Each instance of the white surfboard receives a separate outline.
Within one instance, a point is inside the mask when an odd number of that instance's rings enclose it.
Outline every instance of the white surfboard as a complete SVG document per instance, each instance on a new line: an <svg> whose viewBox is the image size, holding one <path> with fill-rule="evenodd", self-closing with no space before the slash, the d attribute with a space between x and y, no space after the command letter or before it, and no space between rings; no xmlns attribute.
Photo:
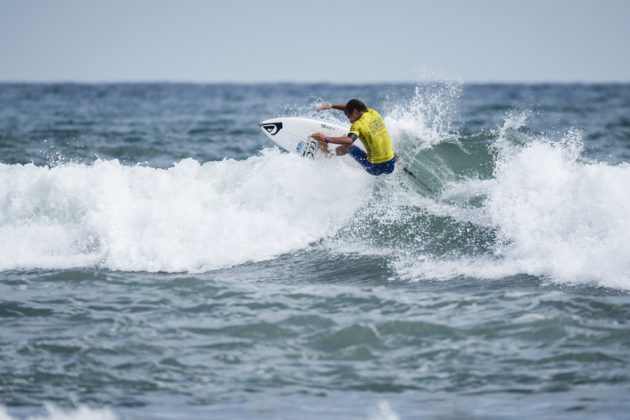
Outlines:
<svg viewBox="0 0 630 420"><path fill-rule="evenodd" d="M295 117L282 117L269 119L261 122L260 127L263 133L272 141L282 148L291 153L296 153L302 156L314 159L325 156L318 146L318 142L310 137L314 132L319 132L331 137L339 137L348 135L349 127L320 120ZM332 152L339 145L329 144L329 150ZM354 142L361 147L360 142Z"/></svg>

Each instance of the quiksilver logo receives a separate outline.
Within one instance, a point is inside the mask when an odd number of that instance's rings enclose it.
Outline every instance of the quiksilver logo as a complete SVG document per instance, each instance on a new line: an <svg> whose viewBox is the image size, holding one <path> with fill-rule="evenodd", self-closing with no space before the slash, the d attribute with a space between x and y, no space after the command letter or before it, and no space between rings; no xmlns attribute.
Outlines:
<svg viewBox="0 0 630 420"><path fill-rule="evenodd" d="M268 134L273 135L277 134L277 132L281 130L283 126L282 122L277 122L275 123L270 123L262 125L262 127Z"/></svg>

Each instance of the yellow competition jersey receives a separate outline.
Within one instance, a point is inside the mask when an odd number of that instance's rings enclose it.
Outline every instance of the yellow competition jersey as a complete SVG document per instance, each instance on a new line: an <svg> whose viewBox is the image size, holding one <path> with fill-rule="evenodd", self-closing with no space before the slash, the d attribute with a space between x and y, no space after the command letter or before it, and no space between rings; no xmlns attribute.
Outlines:
<svg viewBox="0 0 630 420"><path fill-rule="evenodd" d="M380 115L374 109L368 109L360 118L353 123L350 129L350 133L357 135L365 147L367 152L368 160L371 163L381 163L386 162L394 158L394 152L391 145L391 140L387 129Z"/></svg>

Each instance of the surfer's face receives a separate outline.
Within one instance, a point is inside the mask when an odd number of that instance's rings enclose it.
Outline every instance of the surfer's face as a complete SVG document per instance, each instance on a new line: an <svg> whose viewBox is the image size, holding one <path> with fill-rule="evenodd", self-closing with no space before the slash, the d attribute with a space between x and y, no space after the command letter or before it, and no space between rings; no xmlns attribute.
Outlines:
<svg viewBox="0 0 630 420"><path fill-rule="evenodd" d="M361 114L357 109L353 110L349 113L346 113L346 115L350 121L352 123L353 123L360 118Z"/></svg>

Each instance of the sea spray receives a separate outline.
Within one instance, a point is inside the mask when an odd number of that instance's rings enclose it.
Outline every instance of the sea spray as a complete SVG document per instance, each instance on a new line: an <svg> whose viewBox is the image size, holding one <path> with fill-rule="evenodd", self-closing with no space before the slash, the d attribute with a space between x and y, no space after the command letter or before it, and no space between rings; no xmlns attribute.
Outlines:
<svg viewBox="0 0 630 420"><path fill-rule="evenodd" d="M391 99L385 112L385 121L393 138L395 144L405 149L410 155L404 157L409 157L430 145L456 138L456 132L452 125L453 117L457 110L457 100L461 97L463 84L456 81L436 81L417 84L414 88L414 93L411 98L402 100L396 99Z"/></svg>

